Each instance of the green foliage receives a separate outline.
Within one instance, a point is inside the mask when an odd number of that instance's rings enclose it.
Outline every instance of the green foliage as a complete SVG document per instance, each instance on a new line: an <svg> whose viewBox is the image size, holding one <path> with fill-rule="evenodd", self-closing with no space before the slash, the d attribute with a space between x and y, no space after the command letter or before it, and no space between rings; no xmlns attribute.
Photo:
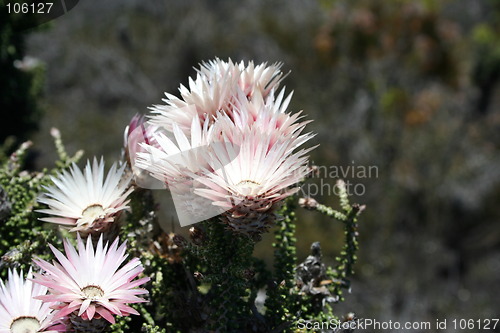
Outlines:
<svg viewBox="0 0 500 333"><path fill-rule="evenodd" d="M160 327L147 324L143 324L141 332L152 333L165 333L168 331L164 328L160 328Z"/></svg>
<svg viewBox="0 0 500 333"><path fill-rule="evenodd" d="M21 267L26 271L30 264L32 255L43 255L46 251L48 241L57 245L60 241L54 228L38 220L39 215L36 210L42 208L36 201L44 186L52 184L51 177L57 174L79 159L82 153L78 152L73 156L69 156L66 152L58 131L54 129L53 134L59 155L55 168L38 172L23 171L23 165L28 150L31 146L31 142L24 143L7 159L3 160L0 166L0 186L5 195L2 201L2 206L10 209L1 214L0 233L2 237L0 241L0 254L2 258L0 266ZM6 270L2 270L0 274L5 275Z"/></svg>
<svg viewBox="0 0 500 333"><path fill-rule="evenodd" d="M303 198L299 200L299 204L308 209L315 210L344 224L345 242L335 267L327 267L322 261L321 249L318 242L314 243L311 248L312 252L301 265L296 265L293 233L290 233L293 223L288 219L288 226L284 226L276 232L275 271L275 285L279 282L279 288L268 290L267 308L266 313L272 321L274 328L280 331L294 331L298 321L325 322L335 319L340 320L338 315L334 311L333 304L344 301L343 290L346 289L350 290L350 278L354 273L353 267L357 259L356 253L358 249L357 217L364 207L356 204L350 205L345 182L339 181L338 184L341 212L335 210L330 207L320 204L311 198ZM285 222L290 212L292 206L284 206ZM288 230L284 238L283 230ZM283 267L293 268L284 271Z"/></svg>
<svg viewBox="0 0 500 333"><path fill-rule="evenodd" d="M275 260L274 265L274 270L273 283L269 285L267 293L266 306L266 313L270 321L272 328L277 329L289 326L296 318L297 313L292 310L296 305L297 299L290 296L290 290L295 286L294 277L294 269L297 264L296 251L295 224L297 219L295 213L297 196L293 196L286 200L280 212L283 217L277 223L277 227L275 233L275 242L273 243Z"/></svg>
<svg viewBox="0 0 500 333"><path fill-rule="evenodd" d="M39 100L43 91L45 68L41 62L33 58L25 58L25 43L26 33L18 32L18 28L34 22L36 15L28 13L15 15L7 13L7 7L2 5L0 9L0 75L0 108L6 116L0 125L0 140L3 144L0 150L0 190L2 194L1 201L0 228L0 253L1 257L0 266L18 267L26 271L31 263L32 254L42 254L47 242L58 243L55 231L38 220L36 209L40 208L36 199L43 187L52 183L50 177L70 165L73 161L77 161L81 152L72 157L66 153L58 132L55 129L53 134L59 155L55 169L32 172L24 170L27 163L29 150L33 143L29 141L22 143L32 131L38 127L42 110ZM5 276L6 270L1 270L0 276Z"/></svg>
<svg viewBox="0 0 500 333"><path fill-rule="evenodd" d="M366 208L357 204L350 205L344 181L339 181L337 186L339 190L340 204L343 212L339 212L321 204L317 204L315 208L318 211L343 223L344 227L345 242L339 257L336 257L337 265L334 269L330 268L326 274L332 278L333 286L332 293L340 301L344 300L342 289L348 289L351 287L349 277L355 274L353 267L357 260L356 252L359 248L358 239L359 235L358 231L357 220L358 215Z"/></svg>
<svg viewBox="0 0 500 333"><path fill-rule="evenodd" d="M251 310L255 295L250 293L251 280L255 277L255 271L252 265L252 255L254 243L249 237L234 234L221 223L217 217L203 223L203 243L189 247L192 259L198 258L199 262L197 273L203 276L202 282L209 288L207 293L202 296L207 305L206 316L206 327L212 330L234 332L245 330L251 323Z"/></svg>
<svg viewBox="0 0 500 333"><path fill-rule="evenodd" d="M363 207L349 204L345 185L341 181L338 186L341 212L320 204L314 206L315 210L343 223L345 231L345 244L335 267L326 267L321 261L320 254L316 263L322 267L323 273L317 276L315 281L307 281L299 273L311 257L298 266L296 255L295 225L297 221L295 213L297 196L289 197L283 204L276 224L274 249L274 272L270 274L263 261L252 257L254 241L247 236L235 234L216 218L206 221L190 228L190 242L178 235L159 231L154 226L157 222L155 211L156 206L149 190L138 189L131 196L131 210L122 229L122 237L127 238L130 246L129 251L131 255L140 257L145 267L145 274L152 279L147 286L150 292L150 302L134 306L142 315L119 320L111 329L113 333L136 331L156 332L162 329L172 332L201 331L230 332L293 332L299 319L312 321L329 320L340 317L334 313L333 304L345 300L341 291L349 287L358 248L356 219ZM257 291L266 289L267 298L264 309L256 309ZM148 230L157 230L145 236Z"/></svg>
<svg viewBox="0 0 500 333"><path fill-rule="evenodd" d="M125 333L130 332L130 326L127 324L134 318L130 316L125 316L127 317L122 317L116 318L116 320L115 324L111 325L109 329L109 333Z"/></svg>

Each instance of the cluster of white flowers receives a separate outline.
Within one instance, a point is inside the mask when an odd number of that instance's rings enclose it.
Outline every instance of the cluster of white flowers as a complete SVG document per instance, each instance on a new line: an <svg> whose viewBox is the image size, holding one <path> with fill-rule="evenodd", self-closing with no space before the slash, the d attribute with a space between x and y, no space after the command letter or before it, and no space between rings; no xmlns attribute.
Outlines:
<svg viewBox="0 0 500 333"><path fill-rule="evenodd" d="M234 231L257 237L274 223L276 210L282 200L299 190L296 186L309 171L307 153L315 147L299 148L314 135L303 131L307 124L300 112L287 113L292 94L286 96L284 89L278 89L284 76L279 63L273 65L226 61L216 59L200 66L194 79L190 78L188 87L181 85L179 89L181 98L167 93L163 105L153 106L146 122L143 117L134 117L125 132L126 157L136 185L148 188L168 186L172 192L179 220L183 226L218 216ZM124 173L125 164L118 170L114 165L104 182L103 164L94 160L93 167L88 164L83 174L76 166L54 179L54 184L39 201L50 206L41 212L51 215L42 220L61 224L81 233L99 233L107 230L127 206L127 197L132 190ZM160 181L155 184L151 179Z"/></svg>
<svg viewBox="0 0 500 333"><path fill-rule="evenodd" d="M140 144L141 149L135 149L135 166L146 171L172 190L181 225L191 224L218 215L234 231L253 236L259 235L271 226L275 218L275 211L280 201L299 190L294 185L301 181L309 171L307 164L308 158L307 153L313 148L299 148L314 135L302 132L309 121L303 121L300 111L293 114L286 112L292 95L285 96L284 88L278 92L279 85L284 76L280 64L269 65L227 61L217 59L201 65L195 79L189 79L189 87L181 86L179 90L181 98L166 93L165 104L152 107L147 124L154 127L153 131L145 131L143 126L141 133L150 133L140 142L132 142L132 148Z"/></svg>

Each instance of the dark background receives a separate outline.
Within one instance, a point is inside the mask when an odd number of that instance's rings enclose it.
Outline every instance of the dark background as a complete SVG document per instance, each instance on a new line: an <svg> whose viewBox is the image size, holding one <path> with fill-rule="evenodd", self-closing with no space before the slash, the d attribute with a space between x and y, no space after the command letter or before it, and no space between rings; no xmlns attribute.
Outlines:
<svg viewBox="0 0 500 333"><path fill-rule="evenodd" d="M409 1L344 0L202 1L87 0L40 30L31 31L27 40L26 54L41 61L45 74L39 130L28 136L35 141L36 167L50 166L56 155L49 133L51 127L59 128L70 153L83 148L87 158L104 155L109 165L120 156L124 128L135 113L146 113L148 106L161 103L163 92L176 93L180 83L185 84L199 62L215 58L273 63L282 61L284 72L292 71L284 81L288 91L295 91L289 111L303 110L313 121L307 129L318 133L310 144L320 144L310 158L323 167L338 166L377 167L378 177L347 177L353 183L362 185L365 193L350 200L368 205L360 220L361 248L352 290L345 303L338 306L338 315L354 310L360 317L399 321L432 321L438 319L499 318L500 262L500 97L500 2L487 0ZM301 210L298 228L299 260L304 258L312 241L320 239L327 261L331 262L342 245L341 227L316 213ZM167 193L158 193L165 230L179 229ZM256 248L257 256L271 257L270 236ZM335 206L338 200L327 191L316 200ZM333 185L337 179L323 175L312 183ZM1 110L13 114L17 110Z"/></svg>

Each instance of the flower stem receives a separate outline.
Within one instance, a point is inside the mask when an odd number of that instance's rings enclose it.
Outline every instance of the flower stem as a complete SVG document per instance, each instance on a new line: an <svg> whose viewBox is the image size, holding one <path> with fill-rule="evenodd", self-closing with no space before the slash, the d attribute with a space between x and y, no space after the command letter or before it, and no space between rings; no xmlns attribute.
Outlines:
<svg viewBox="0 0 500 333"><path fill-rule="evenodd" d="M277 222L277 228L275 232L275 242L273 242L275 262L274 264L275 274L273 281L273 285L269 286L268 293L268 297L265 304L267 309L265 313L269 315L270 324L273 328L282 327L285 322L293 322L294 315L291 311L294 301L290 295L290 290L294 285L294 271L297 259L296 256L296 245L295 230L296 216L294 211L296 207L295 202L298 199L294 196L287 199L283 205L280 214L284 217Z"/></svg>
<svg viewBox="0 0 500 333"><path fill-rule="evenodd" d="M254 243L248 236L236 234L229 230L217 219L205 222L207 242L204 246L203 257L207 267L206 281L211 283L211 288L208 297L211 309L209 323L211 329L217 332L236 332L244 329L251 314L251 309L248 299L249 280L248 271L251 266Z"/></svg>

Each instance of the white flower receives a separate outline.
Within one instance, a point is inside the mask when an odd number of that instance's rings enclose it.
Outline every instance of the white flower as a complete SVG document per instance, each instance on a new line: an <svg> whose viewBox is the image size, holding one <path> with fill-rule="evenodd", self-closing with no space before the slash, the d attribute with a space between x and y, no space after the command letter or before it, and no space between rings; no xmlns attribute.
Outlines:
<svg viewBox="0 0 500 333"><path fill-rule="evenodd" d="M254 94L265 97L272 91L276 89L284 76L280 69L281 64L274 64L269 66L265 63L255 66L251 61L246 66L244 62L235 65L230 59L227 63L217 58L207 63L203 63L197 71L196 79L189 78L188 87L181 85L179 89L181 98L166 93L165 105L156 105L151 108L152 115L148 121L152 124L172 130L172 124L176 123L182 130L188 132L191 126L192 119L197 115L202 125L207 120L212 123L216 114L222 112L231 116L237 98L241 96L247 100L252 100Z"/></svg>
<svg viewBox="0 0 500 333"><path fill-rule="evenodd" d="M55 185L45 187L46 192L38 199L39 202L48 205L50 209L42 209L38 211L52 216L41 218L39 220L60 224L68 228L72 231L99 231L106 227L116 219L120 212L127 208L127 198L133 189L128 187L130 179L122 179L125 165L119 168L114 163L104 180L104 163L102 159L99 164L95 158L92 165L88 161L83 173L74 163L69 171L64 171L57 177L51 177Z"/></svg>
<svg viewBox="0 0 500 333"><path fill-rule="evenodd" d="M206 120L202 126L196 114L191 122L190 134L186 135L176 123L172 123L172 134L159 131L152 134L155 144L141 143L142 151L137 153L137 157L135 163L136 167L146 170L155 178L159 180L164 184L172 187L183 183L187 180L191 179L191 174L195 174L207 166L206 157L206 151L211 142L212 128L208 126L208 120Z"/></svg>
<svg viewBox="0 0 500 333"><path fill-rule="evenodd" d="M0 280L0 333L29 333L66 331L64 324L53 320L53 311L50 307L52 303L44 303L39 300L33 298L42 295L46 295L47 291L47 287L36 284L31 281L32 276L31 269L28 273L26 281L22 275L22 271L18 274L16 270L9 270L7 283Z"/></svg>
<svg viewBox="0 0 500 333"><path fill-rule="evenodd" d="M297 137L276 136L272 133L263 132L257 126L250 129L232 131L230 140L238 145L239 151L236 158L232 158L235 154L224 149L225 146L219 146L210 154L209 163L212 171L205 173L205 177L201 177L197 180L208 188L196 188L195 192L204 197L212 199L215 205L230 209L235 207L244 200L250 200L258 206L260 211L298 190L289 188L303 179L309 171L307 164L308 157L306 154L315 147L293 151L298 147L313 136L309 134L295 136Z"/></svg>
<svg viewBox="0 0 500 333"><path fill-rule="evenodd" d="M202 64L199 71L208 78L222 78L226 76L237 77L236 83L247 99L251 100L253 96L256 92L265 97L273 90L277 89L281 81L286 76L281 72L282 63L275 63L271 65L264 63L255 66L253 61L249 61L247 65L243 60L239 63L233 63L230 59L226 62L218 58Z"/></svg>

